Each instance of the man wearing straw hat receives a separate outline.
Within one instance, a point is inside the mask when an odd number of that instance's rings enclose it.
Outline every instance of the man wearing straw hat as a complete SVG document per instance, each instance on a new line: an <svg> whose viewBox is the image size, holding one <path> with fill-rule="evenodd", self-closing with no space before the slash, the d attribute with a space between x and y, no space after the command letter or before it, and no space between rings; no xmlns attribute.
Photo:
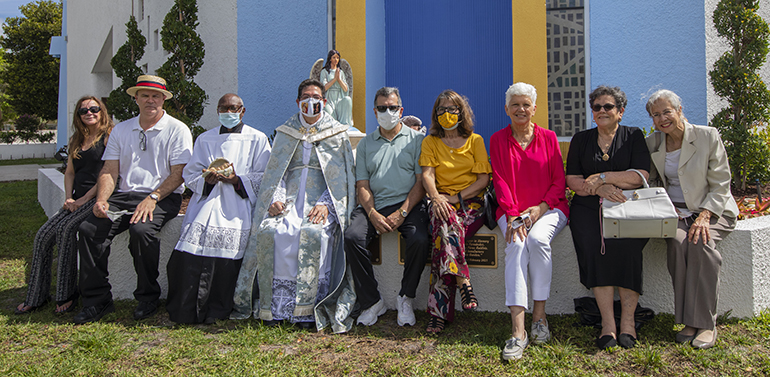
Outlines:
<svg viewBox="0 0 770 377"><path fill-rule="evenodd" d="M192 153L192 138L189 128L183 123L167 114L163 109L164 101L174 96L166 89L165 79L156 76L144 75L138 77L136 85L127 89L127 93L134 97L140 112L138 116L118 124L114 127L102 158L104 163L97 182L97 194L93 212L79 227L80 289L83 300L83 310L73 318L76 324L98 321L105 315L114 311L110 284L108 280L108 258L113 237L128 229L130 234L129 248L137 275L137 286L133 294L139 303L134 312L134 319L139 320L149 317L157 312L161 290L157 281L160 245L157 234L165 223L177 216L180 208L183 178L182 172Z"/></svg>

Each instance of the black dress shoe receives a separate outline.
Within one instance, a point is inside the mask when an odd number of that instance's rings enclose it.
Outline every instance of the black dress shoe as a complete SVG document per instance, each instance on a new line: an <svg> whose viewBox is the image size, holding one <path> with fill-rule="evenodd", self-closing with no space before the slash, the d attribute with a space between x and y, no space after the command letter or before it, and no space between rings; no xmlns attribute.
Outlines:
<svg viewBox="0 0 770 377"><path fill-rule="evenodd" d="M146 301L140 302L134 311L134 320L141 320L149 317L153 315L157 312L159 304L158 300L153 301Z"/></svg>
<svg viewBox="0 0 770 377"><path fill-rule="evenodd" d="M84 307L81 312L75 315L73 320L75 324L83 324L97 321L106 315L115 311L114 305L111 299L109 302L103 305L93 306Z"/></svg>
<svg viewBox="0 0 770 377"><path fill-rule="evenodd" d="M617 342L615 338L611 335L604 335L597 339L596 343L598 348L602 350L605 350L609 348L617 346Z"/></svg>
<svg viewBox="0 0 770 377"><path fill-rule="evenodd" d="M619 335L617 342L622 348L628 349L636 347L637 339L632 336L631 335L626 333L623 333Z"/></svg>
<svg viewBox="0 0 770 377"><path fill-rule="evenodd" d="M294 324L304 330L309 330L317 328L315 322L298 322Z"/></svg>

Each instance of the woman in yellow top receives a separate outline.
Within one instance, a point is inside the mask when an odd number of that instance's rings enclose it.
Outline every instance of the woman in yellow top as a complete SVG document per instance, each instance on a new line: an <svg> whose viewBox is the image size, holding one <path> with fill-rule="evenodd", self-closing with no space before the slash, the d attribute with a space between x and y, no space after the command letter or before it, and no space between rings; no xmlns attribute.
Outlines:
<svg viewBox="0 0 770 377"><path fill-rule="evenodd" d="M424 186L431 201L429 212L432 227L433 247L428 310L431 316L427 329L428 333L437 333L443 330L446 324L454 320L455 285L459 287L464 310L475 310L478 303L471 286L468 266L465 259L465 239L469 226L475 223L483 214L483 191L488 184L491 167L482 137L473 132L473 113L465 97L451 90L446 90L439 95L434 104L430 133L423 141L421 156L419 162L422 167Z"/></svg>

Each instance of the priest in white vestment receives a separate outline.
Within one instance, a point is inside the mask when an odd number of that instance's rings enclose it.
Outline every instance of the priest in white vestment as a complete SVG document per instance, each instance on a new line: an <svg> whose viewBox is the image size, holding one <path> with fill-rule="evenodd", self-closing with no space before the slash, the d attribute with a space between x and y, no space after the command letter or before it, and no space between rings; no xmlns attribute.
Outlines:
<svg viewBox="0 0 770 377"><path fill-rule="evenodd" d="M241 98L234 94L225 94L219 101L217 109L221 126L207 131L200 135L195 142L192 158L185 168L183 174L186 186L194 192L187 208L179 240L167 265L169 286L168 299L166 307L171 320L178 323L212 323L216 320L228 318L232 309L236 281L250 233L253 207L271 150L268 140L264 133L244 124L242 120L245 110Z"/></svg>
<svg viewBox="0 0 770 377"><path fill-rule="evenodd" d="M309 78L300 84L296 102L300 111L277 129L271 155L254 212L252 231L239 275L234 298L234 308L231 318L242 319L254 316L266 322L284 321L319 330L329 328L336 333L348 331L354 322L350 316L355 299L351 276L346 266L342 237L355 201L353 161L352 149L346 132L349 127L339 123L322 110L325 102L323 84ZM254 284L258 281L259 301L255 300Z"/></svg>

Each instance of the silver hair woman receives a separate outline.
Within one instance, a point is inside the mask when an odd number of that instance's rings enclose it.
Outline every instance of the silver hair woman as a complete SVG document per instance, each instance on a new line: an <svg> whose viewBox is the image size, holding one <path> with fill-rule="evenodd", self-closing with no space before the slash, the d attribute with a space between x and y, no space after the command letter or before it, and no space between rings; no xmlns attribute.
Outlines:
<svg viewBox="0 0 770 377"><path fill-rule="evenodd" d="M717 337L716 325L719 276L722 258L715 246L721 239L735 228L738 209L735 201L730 192L731 174L725 150L719 134L716 128L689 124L683 114L680 96L669 90L659 90L649 98L646 108L657 131L646 138L652 161L650 179L660 179L680 215L676 237L667 239L668 268L672 279L675 296L675 322L686 325L675 337L677 343L691 343L693 347L700 349L709 348L715 344Z"/></svg>

